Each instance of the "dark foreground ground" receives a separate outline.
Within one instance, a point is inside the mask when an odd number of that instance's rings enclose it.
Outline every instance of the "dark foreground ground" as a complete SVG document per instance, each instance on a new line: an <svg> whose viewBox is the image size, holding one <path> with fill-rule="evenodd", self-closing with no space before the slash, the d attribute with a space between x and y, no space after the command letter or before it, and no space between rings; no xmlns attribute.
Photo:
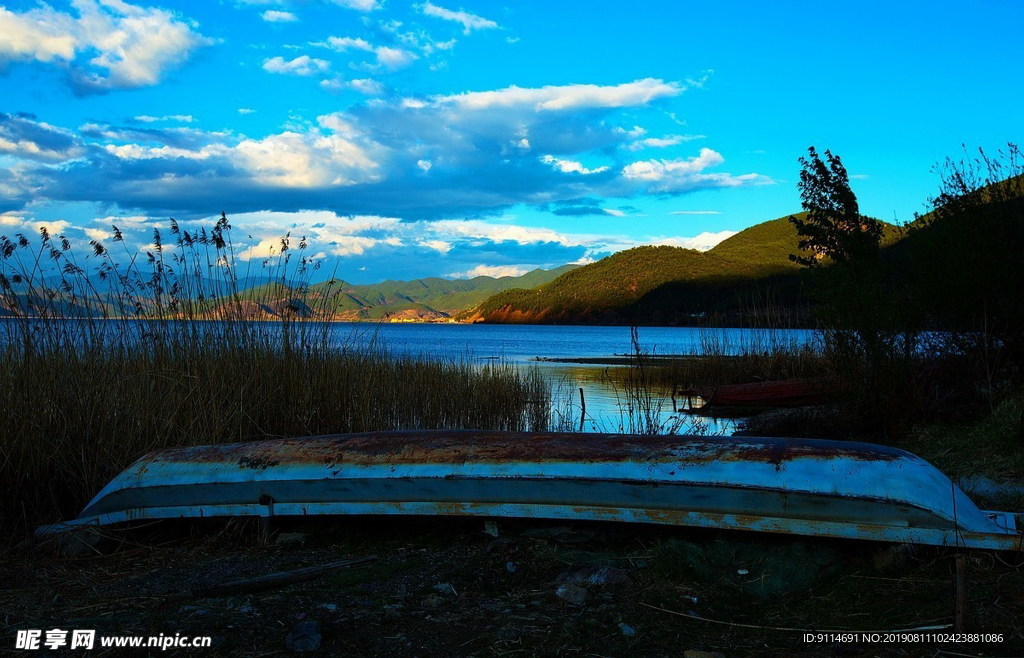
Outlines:
<svg viewBox="0 0 1024 658"><path fill-rule="evenodd" d="M160 523L127 532L112 532L99 546L73 557L58 557L52 547L21 545L0 555L0 654L13 649L18 629L95 629L98 635L210 635L212 649L136 651L135 655L271 656L292 654L296 644L319 645L313 655L460 656L464 655L667 656L846 656L1024 656L1024 574L1019 556L974 552L967 560L969 579L968 631L1002 634L1002 643L909 642L882 644L804 641L804 631L879 631L952 624L954 611L953 553L938 549L909 550L871 543L814 540L616 524L571 524L499 520L485 527L483 520L410 518L336 519L280 525L270 541L262 541L255 522ZM198 596L195 591L236 580L371 555L378 558L366 566L336 570L308 582L229 596ZM96 649L87 655L123 655L126 650ZM44 649L20 655L54 655Z"/></svg>

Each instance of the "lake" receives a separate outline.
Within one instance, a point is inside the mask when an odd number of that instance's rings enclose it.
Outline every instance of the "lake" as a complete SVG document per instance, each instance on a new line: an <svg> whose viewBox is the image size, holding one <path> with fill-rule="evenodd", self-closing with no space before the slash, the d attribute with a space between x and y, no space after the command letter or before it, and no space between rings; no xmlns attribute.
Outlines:
<svg viewBox="0 0 1024 658"><path fill-rule="evenodd" d="M607 369L625 366L549 361L536 359L598 359L627 355L633 352L630 328L623 326L511 325L482 324L337 323L331 329L337 343L352 342L363 344L374 342L396 353L436 358L462 358L474 361L502 360L523 367L537 368L552 387L555 399L555 414L578 419L580 410L579 388L582 388L587 411L583 431L629 432L636 427L625 393L602 373ZM814 344L818 336L812 330L767 330L678 327L639 327L638 332L639 346L644 353L654 355L696 355L711 351L723 354L739 354L753 351L764 352L783 347L793 349ZM714 419L674 412L668 390L658 392L652 410L661 425L678 431L730 435L738 429L737 419Z"/></svg>

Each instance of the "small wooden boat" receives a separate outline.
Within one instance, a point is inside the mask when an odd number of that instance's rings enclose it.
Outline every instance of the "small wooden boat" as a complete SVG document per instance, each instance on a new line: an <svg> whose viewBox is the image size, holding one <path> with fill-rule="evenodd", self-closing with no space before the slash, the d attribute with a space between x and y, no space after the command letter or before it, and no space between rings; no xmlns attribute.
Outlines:
<svg viewBox="0 0 1024 658"><path fill-rule="evenodd" d="M341 435L169 449L147 454L105 486L76 519L39 528L41 536L84 527L151 519L239 516L269 517L352 514L449 515L622 521L1020 551L1023 539L1013 513L982 511L942 473L922 459L904 451L872 444L799 439L640 436L636 435L459 431L411 431Z"/></svg>
<svg viewBox="0 0 1024 658"><path fill-rule="evenodd" d="M702 407L791 407L826 403L833 398L837 389L836 379L828 377L820 378L801 378L704 387L690 387L677 390L674 397L682 397L688 399L700 399Z"/></svg>

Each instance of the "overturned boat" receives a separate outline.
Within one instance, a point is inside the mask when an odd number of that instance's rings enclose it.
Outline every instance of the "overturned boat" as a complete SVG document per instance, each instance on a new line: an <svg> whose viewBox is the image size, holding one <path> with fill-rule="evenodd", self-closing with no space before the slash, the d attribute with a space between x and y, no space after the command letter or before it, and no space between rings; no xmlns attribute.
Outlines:
<svg viewBox="0 0 1024 658"><path fill-rule="evenodd" d="M74 520L39 528L43 535L85 527L151 519L240 516L381 515L443 515L623 521L1002 550L1021 550L1024 537L1017 528L1023 520L1010 513L982 511L942 473L921 458L901 450L871 444L800 439L703 437L473 431L401 431L325 436L170 449L149 453L112 480Z"/></svg>

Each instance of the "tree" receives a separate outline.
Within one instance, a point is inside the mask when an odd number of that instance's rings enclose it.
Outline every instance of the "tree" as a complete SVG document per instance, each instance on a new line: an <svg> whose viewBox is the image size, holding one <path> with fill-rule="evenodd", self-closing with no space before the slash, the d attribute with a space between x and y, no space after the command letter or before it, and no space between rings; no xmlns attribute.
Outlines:
<svg viewBox="0 0 1024 658"><path fill-rule="evenodd" d="M878 252L882 231L881 222L860 214L857 199L850 187L847 172L839 157L826 150L824 162L813 147L808 148L808 158L798 158L802 168L798 185L802 206L806 214L804 219L794 216L789 218L801 236L799 247L810 255L789 255L791 260L807 267L817 267L827 258L837 264L862 262L873 258Z"/></svg>
<svg viewBox="0 0 1024 658"><path fill-rule="evenodd" d="M818 300L818 315L826 347L837 370L849 381L861 380L858 413L881 408L888 398L885 392L894 379L895 371L913 354L917 333L908 330L903 308L893 287L887 265L879 256L883 224L860 213L857 198L850 187L847 172L839 157L826 150L824 161L812 146L806 158L800 157L801 171L798 187L805 216L789 218L799 234L800 255L790 255L790 259L806 267Z"/></svg>

